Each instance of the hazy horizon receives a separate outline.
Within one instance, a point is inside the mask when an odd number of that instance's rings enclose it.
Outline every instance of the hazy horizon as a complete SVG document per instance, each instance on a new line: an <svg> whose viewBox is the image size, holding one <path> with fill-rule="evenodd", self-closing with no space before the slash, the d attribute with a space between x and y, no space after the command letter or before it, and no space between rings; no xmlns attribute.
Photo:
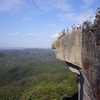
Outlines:
<svg viewBox="0 0 100 100"><path fill-rule="evenodd" d="M0 50L10 50L8 49L12 50L10 49L17 49L15 50L20 49L53 49L50 47L32 47L34 48L30 47L0 47Z"/></svg>

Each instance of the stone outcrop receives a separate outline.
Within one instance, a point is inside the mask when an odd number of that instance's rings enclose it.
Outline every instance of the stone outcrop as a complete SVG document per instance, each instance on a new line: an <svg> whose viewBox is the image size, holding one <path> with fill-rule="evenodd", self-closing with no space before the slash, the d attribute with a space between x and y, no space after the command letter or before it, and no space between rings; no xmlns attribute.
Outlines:
<svg viewBox="0 0 100 100"><path fill-rule="evenodd" d="M92 31L88 29L85 30L81 32L82 31L74 31L71 33L66 35L61 38L57 39L53 44L52 42L52 48L57 58L60 58L58 59L66 61L66 63L71 71L76 73L78 74L79 82L79 100L100 100L100 27L98 26L94 28L93 29Z"/></svg>
<svg viewBox="0 0 100 100"><path fill-rule="evenodd" d="M82 67L82 63L80 57L81 59L81 54L82 40L82 35L81 31L74 31L71 33L66 35L59 39L58 39L53 43L52 44L52 48L54 52L56 55L56 57L60 59L61 60L63 60L72 64L80 67L81 68ZM71 70L75 72L75 70L78 74L79 72L75 69L77 68L74 68L70 67Z"/></svg>

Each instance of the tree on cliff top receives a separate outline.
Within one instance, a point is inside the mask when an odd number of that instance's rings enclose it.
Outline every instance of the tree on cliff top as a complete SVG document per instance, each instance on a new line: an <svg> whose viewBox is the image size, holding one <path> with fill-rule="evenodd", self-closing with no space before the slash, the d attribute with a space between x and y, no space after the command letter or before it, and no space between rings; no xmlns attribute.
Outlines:
<svg viewBox="0 0 100 100"><path fill-rule="evenodd" d="M83 25L85 25L87 29L91 29L93 26L97 26L100 25L100 7L98 8L97 9L95 17L93 24L91 20L92 18L90 15L89 19L83 22Z"/></svg>
<svg viewBox="0 0 100 100"><path fill-rule="evenodd" d="M89 17L90 18L83 22L83 23L86 27L90 27L92 24L92 20L91 22L92 17L93 16Z"/></svg>
<svg viewBox="0 0 100 100"><path fill-rule="evenodd" d="M97 7L96 17L95 15L94 25L100 25L100 7L98 9Z"/></svg>

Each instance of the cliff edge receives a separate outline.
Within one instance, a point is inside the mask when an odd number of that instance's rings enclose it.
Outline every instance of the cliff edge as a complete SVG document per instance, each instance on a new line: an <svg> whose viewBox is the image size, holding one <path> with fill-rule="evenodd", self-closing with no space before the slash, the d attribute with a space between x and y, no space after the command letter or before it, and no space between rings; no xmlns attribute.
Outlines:
<svg viewBox="0 0 100 100"><path fill-rule="evenodd" d="M64 60L72 72L74 72L78 74L79 82L79 100L100 100L100 26L95 26L92 31L89 29L87 29L83 31L73 31L73 32L62 37L58 39L54 42L52 44L52 48L57 58L61 59L59 60Z"/></svg>
<svg viewBox="0 0 100 100"><path fill-rule="evenodd" d="M82 62L80 58L81 58L81 54L82 42L82 35L81 31L73 31L73 32L64 36L59 39L58 39L54 42L52 44L52 48L56 56L56 58L60 58L58 59L63 60L79 67L80 68L82 68ZM80 74L79 71L75 70L76 68L69 67L72 71L78 73L76 74Z"/></svg>

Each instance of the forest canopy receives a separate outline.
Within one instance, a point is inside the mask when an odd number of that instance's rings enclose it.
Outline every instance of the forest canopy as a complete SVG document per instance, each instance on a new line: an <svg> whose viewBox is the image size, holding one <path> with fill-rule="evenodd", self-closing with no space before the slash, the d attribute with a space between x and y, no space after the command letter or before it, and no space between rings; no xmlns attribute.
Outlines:
<svg viewBox="0 0 100 100"><path fill-rule="evenodd" d="M70 71L66 65L66 63L55 58L55 56L52 50L50 49L26 49L22 50L0 50L1 53L4 53L3 57L0 60L0 100L66 100L67 97L67 100L75 100L76 97L76 100L77 100L77 96L78 86L76 80L77 82L77 76Z"/></svg>

